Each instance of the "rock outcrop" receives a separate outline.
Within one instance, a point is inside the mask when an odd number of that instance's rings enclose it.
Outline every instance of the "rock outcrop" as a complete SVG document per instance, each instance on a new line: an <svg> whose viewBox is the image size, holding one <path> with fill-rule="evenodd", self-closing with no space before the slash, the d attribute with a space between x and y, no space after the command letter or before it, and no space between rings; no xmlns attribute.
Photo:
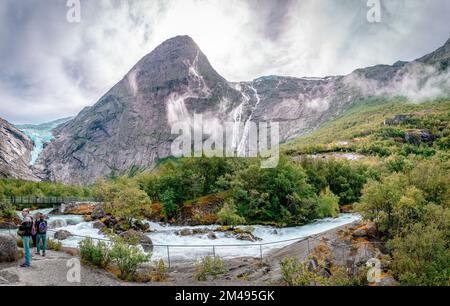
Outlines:
<svg viewBox="0 0 450 306"><path fill-rule="evenodd" d="M149 252L153 251L153 243L150 237L140 232L133 230L127 230L129 231L124 232L119 235L121 237L127 242L131 244L137 244L141 245L145 252Z"/></svg>
<svg viewBox="0 0 450 306"><path fill-rule="evenodd" d="M58 231L54 234L54 238L58 240L64 240L68 238L73 236L73 234L72 234L68 231L64 230L60 230Z"/></svg>
<svg viewBox="0 0 450 306"><path fill-rule="evenodd" d="M7 235L0 235L0 263L7 262L13 262L18 260L18 250L16 241L14 237Z"/></svg>
<svg viewBox="0 0 450 306"><path fill-rule="evenodd" d="M0 118L0 178L12 178L36 181L39 179L34 175L29 165L31 158L31 152L33 148L33 142L23 133L7 121Z"/></svg>
<svg viewBox="0 0 450 306"><path fill-rule="evenodd" d="M55 139L46 146L37 162L35 173L42 178L65 183L92 184L98 177L122 173L137 168L152 169L158 160L172 155L171 144L178 135L171 134L175 125L193 128L192 119L194 114L202 115L204 124L213 131L226 122L231 122L235 129L230 146L236 151L244 154L248 139L241 132L249 122L280 122L280 142L292 139L312 131L363 99L374 96L403 95L414 100L417 96L424 98L430 87L439 88L442 94L450 94L448 63L450 56L449 48L450 42L435 52L414 62L398 62L393 65L381 65L357 70L346 76L337 76L321 78L298 78L274 76L261 77L250 82L231 83L217 73L193 40L186 36L179 36L166 41L137 63L126 76L101 98L94 106L84 109L72 120L58 127L54 132Z"/></svg>

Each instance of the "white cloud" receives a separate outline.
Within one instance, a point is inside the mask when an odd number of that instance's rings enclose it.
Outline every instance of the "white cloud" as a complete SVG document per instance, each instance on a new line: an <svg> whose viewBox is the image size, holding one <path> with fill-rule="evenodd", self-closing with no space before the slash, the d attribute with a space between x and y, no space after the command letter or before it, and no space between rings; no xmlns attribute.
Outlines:
<svg viewBox="0 0 450 306"><path fill-rule="evenodd" d="M287 0L275 3L271 0L152 0L103 0L95 1L81 0L81 23L69 23L65 20L67 9L65 0L46 1L28 0L3 0L0 4L0 116L15 122L38 122L75 114L85 106L92 104L127 73L138 60L166 39L181 34L190 35L199 45L219 73L230 81L250 80L263 75L320 76L346 74L357 68L382 63L390 64L399 59L410 60L432 51L448 39L450 2L443 0L383 0L382 24L369 24L366 19L366 0L335 1L331 0Z"/></svg>

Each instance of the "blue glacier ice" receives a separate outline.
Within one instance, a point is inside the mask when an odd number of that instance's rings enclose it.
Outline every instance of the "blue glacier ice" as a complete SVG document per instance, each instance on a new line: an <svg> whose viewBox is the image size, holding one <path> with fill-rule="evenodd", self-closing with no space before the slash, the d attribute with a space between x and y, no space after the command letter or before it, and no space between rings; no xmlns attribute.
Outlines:
<svg viewBox="0 0 450 306"><path fill-rule="evenodd" d="M53 138L52 131L58 126L72 119L72 116L67 118L60 119L42 124L34 125L30 124L18 125L17 128L21 130L25 134L34 142L34 146L32 151L30 164L33 165L35 164L46 143L50 142Z"/></svg>

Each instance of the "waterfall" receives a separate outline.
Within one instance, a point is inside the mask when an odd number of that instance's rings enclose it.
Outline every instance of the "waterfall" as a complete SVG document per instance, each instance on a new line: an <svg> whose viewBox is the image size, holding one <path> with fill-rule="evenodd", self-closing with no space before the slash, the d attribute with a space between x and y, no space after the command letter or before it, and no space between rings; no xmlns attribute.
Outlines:
<svg viewBox="0 0 450 306"><path fill-rule="evenodd" d="M250 114L245 123L243 133L241 140L237 149L238 153L238 156L245 156L245 152L248 141L248 137L250 130L250 123L253 117L253 115L257 108L261 100L257 90L253 85L249 85L249 89L253 91L256 102ZM251 99L247 96L249 102L250 100Z"/></svg>

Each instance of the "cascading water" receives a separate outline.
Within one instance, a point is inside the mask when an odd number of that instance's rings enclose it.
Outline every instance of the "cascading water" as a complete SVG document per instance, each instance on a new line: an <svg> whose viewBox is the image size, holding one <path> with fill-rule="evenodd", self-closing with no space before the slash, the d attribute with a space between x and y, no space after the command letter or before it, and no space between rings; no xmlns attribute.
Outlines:
<svg viewBox="0 0 450 306"><path fill-rule="evenodd" d="M336 218L330 218L319 220L310 224L302 226L282 228L278 228L270 226L253 226L253 235L260 238L260 241L252 242L239 240L229 233L215 232L216 226L174 226L160 223L148 222L152 231L147 234L152 240L155 246L152 255L152 260L163 259L167 259L167 245L170 245L170 256L172 261L181 260L191 260L201 256L212 255L213 247L216 255L225 258L230 258L246 256L253 257L259 256L260 252L260 244L264 244L263 249L264 253L293 243L293 241L285 242L279 242L291 239L295 239L314 235L360 220L360 216L355 214L343 214ZM48 234L50 238L54 236L54 231L62 230L66 230L76 236L68 238L62 241L63 246L76 248L84 236L100 239L108 239L98 230L93 227L94 222L85 222L81 216L66 215L62 216L49 215L49 223L56 220L66 220L66 225L52 229ZM177 234L182 229L202 229L202 234L186 236L182 236ZM213 240L208 238L208 232L214 232L217 238ZM44 213L49 213L49 211L41 211ZM70 222L75 223L70 226Z"/></svg>
<svg viewBox="0 0 450 306"><path fill-rule="evenodd" d="M256 111L259 104L261 100L260 96L258 94L257 90L251 85L249 85L249 89L251 89L254 93L254 97L255 95L256 102L246 122L245 123L242 138L237 149L238 155L239 156L245 156L248 140L250 129L250 124L253 117L254 112ZM250 101L250 98L248 98L248 101Z"/></svg>

